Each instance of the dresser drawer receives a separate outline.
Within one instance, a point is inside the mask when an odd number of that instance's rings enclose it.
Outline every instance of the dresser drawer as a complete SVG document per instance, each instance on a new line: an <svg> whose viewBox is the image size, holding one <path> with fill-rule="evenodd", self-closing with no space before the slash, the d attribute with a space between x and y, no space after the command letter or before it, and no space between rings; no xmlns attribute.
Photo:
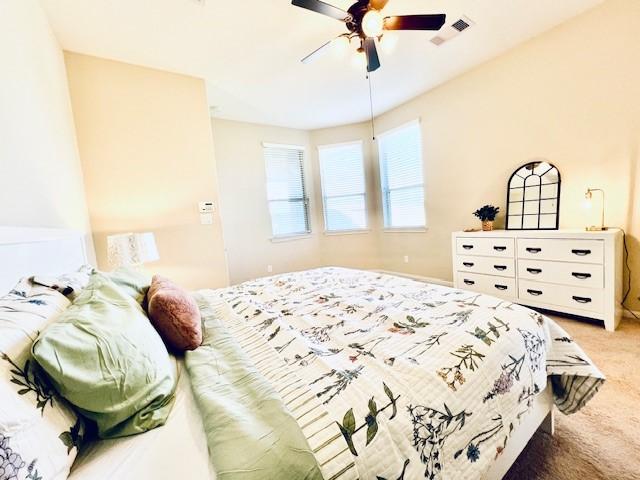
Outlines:
<svg viewBox="0 0 640 480"><path fill-rule="evenodd" d="M511 258L506 258L479 256L457 256L455 260L456 264L456 270L466 272L476 273L508 277L515 277L515 260Z"/></svg>
<svg viewBox="0 0 640 480"><path fill-rule="evenodd" d="M524 280L519 280L519 299L525 301L531 301L558 307L566 307L577 310L581 310L602 313L604 305L604 290L544 283Z"/></svg>
<svg viewBox="0 0 640 480"><path fill-rule="evenodd" d="M501 297L515 298L517 295L516 283L514 278L497 277L495 276L464 272L458 272L458 288Z"/></svg>
<svg viewBox="0 0 640 480"><path fill-rule="evenodd" d="M495 238L461 237L456 238L457 243L456 248L458 255L475 255L514 258L515 244L514 239L510 238Z"/></svg>
<svg viewBox="0 0 640 480"><path fill-rule="evenodd" d="M604 248L603 241L599 240L561 239L527 239L518 239L518 257L522 259L532 259L582 263L603 264L604 260Z"/></svg>
<svg viewBox="0 0 640 480"><path fill-rule="evenodd" d="M581 263L571 263L536 260L528 260L518 259L518 279L540 282L599 289L604 287L604 267L601 265Z"/></svg>

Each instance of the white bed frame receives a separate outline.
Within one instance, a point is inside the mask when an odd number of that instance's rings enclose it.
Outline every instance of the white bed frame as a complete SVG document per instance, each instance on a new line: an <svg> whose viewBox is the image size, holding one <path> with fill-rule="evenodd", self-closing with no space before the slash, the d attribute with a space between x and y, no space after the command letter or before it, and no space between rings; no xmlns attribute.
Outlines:
<svg viewBox="0 0 640 480"><path fill-rule="evenodd" d="M7 293L22 277L36 275L58 275L75 271L82 265L88 263L85 234L76 231L61 229L56 229L0 226L0 295Z"/></svg>
<svg viewBox="0 0 640 480"><path fill-rule="evenodd" d="M540 394L534 398L534 404L528 414L524 416L520 425L514 425L514 430L511 437L502 453L498 458L484 477L484 480L499 480L503 478L519 456L535 433L539 430L550 435L554 434L554 406L551 383L549 382L546 389Z"/></svg>
<svg viewBox="0 0 640 480"><path fill-rule="evenodd" d="M10 290L21 277L35 275L57 275L74 271L80 266L88 263L85 239L85 235L75 231L66 230L16 227L0 227L0 296ZM552 391L550 383L545 390L535 398L531 411L523 417L522 423L516 427L504 450L484 477L484 480L501 480L521 453L531 438L539 429L553 435L554 424Z"/></svg>

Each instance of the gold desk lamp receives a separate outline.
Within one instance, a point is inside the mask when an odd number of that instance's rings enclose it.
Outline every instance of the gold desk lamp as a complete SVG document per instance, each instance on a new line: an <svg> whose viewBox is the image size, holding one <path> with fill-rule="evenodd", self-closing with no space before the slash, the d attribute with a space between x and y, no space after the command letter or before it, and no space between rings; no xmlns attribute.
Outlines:
<svg viewBox="0 0 640 480"><path fill-rule="evenodd" d="M600 226L595 226L595 225L587 227L586 228L587 231L605 231L609 229L605 225L605 195L604 190L596 188L588 188L585 194L585 198L590 205L593 196L593 192L600 192L602 196L601 213L601 222Z"/></svg>

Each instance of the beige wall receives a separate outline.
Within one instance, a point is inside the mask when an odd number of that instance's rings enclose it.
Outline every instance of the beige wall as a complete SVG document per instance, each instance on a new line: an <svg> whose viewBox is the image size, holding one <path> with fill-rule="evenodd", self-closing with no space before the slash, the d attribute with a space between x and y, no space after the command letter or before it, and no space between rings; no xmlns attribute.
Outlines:
<svg viewBox="0 0 640 480"><path fill-rule="evenodd" d="M422 126L428 229L425 233L391 233L382 231L376 145L370 139L370 126L366 123L310 132L308 137L302 132L213 120L222 183L223 215L229 214L240 227L230 228L230 218L225 219L228 247L235 250L230 263L234 282L264 274L264 264L273 262L278 271L333 264L365 268L378 268L447 280L452 278L450 232L478 225L471 212L489 202L506 209L506 183L513 170L530 159L543 157L555 164L562 172L561 228L579 228L597 222L597 210L584 210L584 192L588 186L605 188L607 195L607 224L627 229L632 268L636 274L629 304L640 310L640 303L634 299L640 294L640 166L640 42L636 41L640 25L640 3L635 0L609 0L605 4L377 118L379 133L420 117ZM260 149L260 141L308 144L313 182L314 238L276 246L269 243L270 229L264 189L264 164ZM371 232L364 234L331 236L323 235L321 191L317 160L317 145L363 140L369 193L368 203ZM260 234L252 234L256 221ZM504 226L503 215L497 225Z"/></svg>
<svg viewBox="0 0 640 480"><path fill-rule="evenodd" d="M597 222L597 209L590 212L583 209L584 192L588 186L605 188L607 195L607 224L627 229L635 285L629 303L639 310L640 280L640 170L640 44L637 33L640 28L640 2L633 0L610 0L601 6L377 118L377 130L381 132L417 118L421 118L425 172L428 231L424 233L378 233L381 268L385 269L451 280L450 235L452 231L478 225L471 212L489 202L505 210L507 180L512 171L531 158L545 157L559 168L563 177L561 208L561 228L580 227ZM338 141L355 128L365 128L364 124L334 129L322 141ZM403 255L410 255L410 264L404 264Z"/></svg>
<svg viewBox="0 0 640 480"><path fill-rule="evenodd" d="M0 202L0 225L70 228L89 233L88 215L69 96L63 53L51 30L44 13L36 0L3 0L0 4L0 57L2 61L0 76Z"/></svg>
<svg viewBox="0 0 640 480"><path fill-rule="evenodd" d="M272 265L273 273L301 270L321 266L318 236L320 211L316 202L311 202L310 215L312 236L288 241L273 241L266 191L266 173L262 147L262 142L303 146L305 150L305 170L307 195L315 199L316 189L313 179L317 174L310 158L311 146L309 132L298 130L213 119L212 126L215 144L218 173L220 180L220 203L227 250L231 283L238 283L249 279L268 275L268 265Z"/></svg>
<svg viewBox="0 0 640 480"><path fill-rule="evenodd" d="M217 173L204 82L199 79L67 52L66 59L70 89L87 192L87 199L100 269L109 269L106 259L106 236L113 233L151 231L155 233L161 260L146 267L147 271L162 273L189 288L219 287L228 284L228 278L221 223L217 214L213 226L199 224L198 202L206 200L218 201Z"/></svg>
<svg viewBox="0 0 640 480"><path fill-rule="evenodd" d="M335 265L355 268L374 269L381 268L378 240L378 233L382 223L381 218L378 214L380 202L378 168L378 161L374 151L371 139L371 128L369 124L359 124L347 126L320 130L311 132L311 138L313 147L310 153L314 167L319 173L318 146L363 140L363 153L364 167L367 189L367 218L369 230L365 233L349 234L324 234L324 223L322 208L323 204L320 173L314 177L317 195L314 199L320 211L320 226L319 233L320 249L319 254L323 265Z"/></svg>
<svg viewBox="0 0 640 480"><path fill-rule="evenodd" d="M270 274L267 266L272 265L273 274L331 265L337 265L358 268L380 268L377 231L379 227L377 212L378 195L376 195L377 171L370 141L364 141L364 156L368 190L369 232L345 235L328 235L324 233L324 222L322 208L322 197L317 145L341 143L360 139L369 135L369 126L358 125L312 132L216 119L211 119L215 142L217 165L220 182L220 198L231 284ZM265 165L262 146L263 142L305 146L305 177L307 193L310 199L310 216L312 232L309 236L282 241L272 241L272 233L267 201Z"/></svg>
<svg viewBox="0 0 640 480"><path fill-rule="evenodd" d="M451 279L450 256L433 253L450 250L450 231L474 225L472 210L486 203L493 203L505 210L506 184L509 174L519 165L534 157L547 158L559 168L563 177L561 205L561 228L580 227L596 222L593 213L584 211L584 192L588 186L604 188L607 193L607 221L609 225L624 227L633 237L628 240L633 252L633 269L640 274L640 258L638 247L639 224L629 221L637 212L639 200L632 187L637 181L640 134L640 44L637 31L640 26L640 3L635 0L610 0L603 5L428 93L380 117L377 128L384 130L417 117L422 119L429 228L429 233L404 237L398 234L382 236L383 267ZM404 251L416 252L417 260L406 267L397 260ZM639 295L640 277L636 277L634 297Z"/></svg>

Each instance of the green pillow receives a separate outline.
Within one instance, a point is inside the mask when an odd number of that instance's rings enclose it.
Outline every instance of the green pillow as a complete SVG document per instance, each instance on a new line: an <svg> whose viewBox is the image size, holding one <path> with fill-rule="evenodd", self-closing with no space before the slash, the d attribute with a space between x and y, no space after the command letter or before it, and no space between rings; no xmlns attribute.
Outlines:
<svg viewBox="0 0 640 480"><path fill-rule="evenodd" d="M147 275L139 270L127 267L121 267L105 275L126 293L137 301L138 304L144 305L146 299L146 295L149 289L151 282L151 278Z"/></svg>
<svg viewBox="0 0 640 480"><path fill-rule="evenodd" d="M98 433L101 438L113 438L141 433L164 424L171 410L176 382L174 367L165 346L138 303L102 273L94 273L86 288L71 306L61 314L58 321L44 330L33 344L32 352L35 359L47 373L60 394L76 407L80 413L97 424Z"/></svg>

